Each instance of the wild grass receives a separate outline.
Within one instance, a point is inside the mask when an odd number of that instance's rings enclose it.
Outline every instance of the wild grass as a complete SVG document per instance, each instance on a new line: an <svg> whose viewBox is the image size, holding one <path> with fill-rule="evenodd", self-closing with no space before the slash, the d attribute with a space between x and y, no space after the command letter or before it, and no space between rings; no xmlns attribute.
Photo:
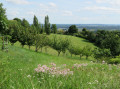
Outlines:
<svg viewBox="0 0 120 89"><path fill-rule="evenodd" d="M62 55L59 57L53 54L47 54L39 52L37 53L32 50L26 49L26 46L25 48L21 48L20 46L16 44L17 45L13 46L9 45L9 51L8 53L0 51L0 89L120 89L120 65L110 65L106 64L96 63L91 62L90 58L87 60L83 59L79 60L79 58L73 57L74 58L63 56ZM35 72L35 68L37 68L38 64L45 65L50 65L50 63L54 63L58 66L56 67L61 67L61 65L66 64L66 68L69 68L72 72L73 70L73 75L63 76L51 76L50 74L46 73L39 73ZM87 66L82 66L78 68L72 66L77 63L80 64L87 64Z"/></svg>

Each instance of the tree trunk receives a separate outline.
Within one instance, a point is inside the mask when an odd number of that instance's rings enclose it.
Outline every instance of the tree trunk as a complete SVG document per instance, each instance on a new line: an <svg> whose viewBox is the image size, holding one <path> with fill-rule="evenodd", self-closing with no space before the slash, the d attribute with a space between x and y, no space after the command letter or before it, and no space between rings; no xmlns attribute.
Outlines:
<svg viewBox="0 0 120 89"><path fill-rule="evenodd" d="M83 55L80 55L80 60L82 56Z"/></svg>
<svg viewBox="0 0 120 89"><path fill-rule="evenodd" d="M38 52L38 50L36 46L35 52Z"/></svg>
<svg viewBox="0 0 120 89"><path fill-rule="evenodd" d="M29 51L30 49L30 44L29 46Z"/></svg>
<svg viewBox="0 0 120 89"><path fill-rule="evenodd" d="M24 45L22 45L22 48L24 48Z"/></svg>
<svg viewBox="0 0 120 89"><path fill-rule="evenodd" d="M47 54L47 47L45 47L45 51Z"/></svg>
<svg viewBox="0 0 120 89"><path fill-rule="evenodd" d="M10 44L13 46L14 44L15 43Z"/></svg>
<svg viewBox="0 0 120 89"><path fill-rule="evenodd" d="M42 46L41 48L41 53L42 51Z"/></svg>
<svg viewBox="0 0 120 89"><path fill-rule="evenodd" d="M86 59L88 59L88 56L86 56Z"/></svg>
<svg viewBox="0 0 120 89"><path fill-rule="evenodd" d="M4 50L4 35L3 37L3 41L2 50Z"/></svg>
<svg viewBox="0 0 120 89"><path fill-rule="evenodd" d="M60 54L60 52L58 52L58 57Z"/></svg>

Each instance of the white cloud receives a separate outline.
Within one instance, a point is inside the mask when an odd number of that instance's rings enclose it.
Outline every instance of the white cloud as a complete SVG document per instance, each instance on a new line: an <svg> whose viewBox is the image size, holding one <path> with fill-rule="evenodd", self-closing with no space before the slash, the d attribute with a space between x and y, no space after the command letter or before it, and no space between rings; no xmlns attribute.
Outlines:
<svg viewBox="0 0 120 89"><path fill-rule="evenodd" d="M58 11L57 7L55 3L51 3L45 4L41 3L39 4L40 8L39 10L40 10L44 13L51 13L52 12L53 13ZM53 9L54 9L54 10L53 11Z"/></svg>
<svg viewBox="0 0 120 89"><path fill-rule="evenodd" d="M98 3L105 3L115 5L120 5L120 0L94 0Z"/></svg>
<svg viewBox="0 0 120 89"><path fill-rule="evenodd" d="M35 15L35 13L31 11L26 13L29 15L33 15L31 16Z"/></svg>
<svg viewBox="0 0 120 89"><path fill-rule="evenodd" d="M73 15L72 11L64 11L63 14L63 16L73 16Z"/></svg>
<svg viewBox="0 0 120 89"><path fill-rule="evenodd" d="M15 4L19 4L23 5L24 3L24 5L29 4L31 3L26 0L6 0L7 2Z"/></svg>
<svg viewBox="0 0 120 89"><path fill-rule="evenodd" d="M57 7L55 3L50 2L49 5L52 7Z"/></svg>
<svg viewBox="0 0 120 89"><path fill-rule="evenodd" d="M120 13L120 9L108 7L101 7L97 6L93 6L91 7L87 7L83 8L86 10L93 11L99 11L97 12L103 11L107 13L110 12L111 13L115 12L116 13Z"/></svg>

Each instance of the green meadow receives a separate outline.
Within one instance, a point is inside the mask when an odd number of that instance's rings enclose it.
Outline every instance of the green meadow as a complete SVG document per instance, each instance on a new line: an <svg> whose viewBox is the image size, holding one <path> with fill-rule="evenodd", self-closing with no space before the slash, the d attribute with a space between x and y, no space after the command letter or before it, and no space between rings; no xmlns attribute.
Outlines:
<svg viewBox="0 0 120 89"><path fill-rule="evenodd" d="M120 65L114 65L103 63L105 64L99 63L95 63L92 61L96 60L92 57L91 57L86 60L84 57L83 57L80 61L79 56L75 56L71 57L68 51L65 56L61 52L61 54L58 58L57 53L53 48L48 47L47 51L48 49L47 54L44 49L43 47L43 51L42 53L40 49L39 52L35 52L35 47L31 47L31 49L30 51L26 45L23 49L21 46L19 42L18 42L13 46L12 47L9 43L9 52L4 52L0 51L0 89L120 89ZM65 68L69 68L73 73L72 75L62 76L63 75L58 76L45 73L37 73L35 70L36 67L37 69L38 64L50 66L50 63L55 63L57 67L62 67L63 64L66 64ZM60 36L64 38L68 38L71 39L73 45L79 47L83 47L86 45L88 45L94 48L95 46L84 39L71 36L60 35L56 35L56 36ZM75 63L80 64L87 64L87 66L74 67ZM54 35L50 35L50 38L54 37L52 36Z"/></svg>

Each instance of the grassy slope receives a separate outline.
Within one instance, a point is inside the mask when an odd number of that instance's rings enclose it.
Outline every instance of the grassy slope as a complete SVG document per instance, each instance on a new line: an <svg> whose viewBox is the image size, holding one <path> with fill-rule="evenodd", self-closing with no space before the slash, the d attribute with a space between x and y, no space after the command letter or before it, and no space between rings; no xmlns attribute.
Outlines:
<svg viewBox="0 0 120 89"><path fill-rule="evenodd" d="M55 35L53 34L48 37L51 38L54 36L65 38L67 38L71 40L71 45L83 48L84 47L88 45L92 48L97 47L95 46L91 43L86 40L85 39L72 36L66 35L57 35L59 34ZM56 55L57 57L57 51L49 47L48 49L48 53L55 56ZM70 54L67 50L66 54L69 58L70 56ZM17 42L15 45L18 46L22 46ZM35 50L35 47L31 47L32 50ZM45 49L43 47L43 53L45 53ZM28 46L26 46L24 47L28 49ZM60 56L63 56L62 52ZM41 51L40 49L39 51ZM79 56L78 55L78 57L79 57Z"/></svg>
<svg viewBox="0 0 120 89"><path fill-rule="evenodd" d="M0 71L0 85L2 89L89 89L87 88L92 89L119 89L120 87L120 76L119 72L120 72L119 68L120 68L119 66L109 66L105 64L106 65L92 63L88 60L80 60L74 59L74 60L69 57L63 57L61 56L59 57L48 54L41 53L37 53L31 50L31 51L27 49L23 49L20 47L13 46L9 46L9 51L8 53L2 52L0 50L0 55L1 59L0 61L5 61L1 64L4 65L0 68L4 68L5 73L4 75L2 71ZM47 65L52 62L53 62L57 64L59 66L62 64L67 64L67 67L74 71L74 75L70 77L49 77L43 76L42 78L38 77L37 76L34 71L38 64L45 64ZM87 67L83 67L77 70L76 69L72 69L73 64L75 64L76 63L87 63L88 65ZM30 78L26 77L29 75L33 76Z"/></svg>

